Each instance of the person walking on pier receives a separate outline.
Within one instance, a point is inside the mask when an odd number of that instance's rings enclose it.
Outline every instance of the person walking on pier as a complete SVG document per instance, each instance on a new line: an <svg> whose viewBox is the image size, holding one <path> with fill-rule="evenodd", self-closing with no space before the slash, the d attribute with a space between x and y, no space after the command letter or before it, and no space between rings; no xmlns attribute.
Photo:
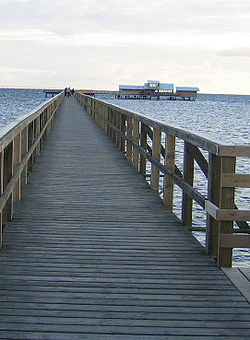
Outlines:
<svg viewBox="0 0 250 340"><path fill-rule="evenodd" d="M69 86L66 90L67 97L70 97L71 95L71 90Z"/></svg>

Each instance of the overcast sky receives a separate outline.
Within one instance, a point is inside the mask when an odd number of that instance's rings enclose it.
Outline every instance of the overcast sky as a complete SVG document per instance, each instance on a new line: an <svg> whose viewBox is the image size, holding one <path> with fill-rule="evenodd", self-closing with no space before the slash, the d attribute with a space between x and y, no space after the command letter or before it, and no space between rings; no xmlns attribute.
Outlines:
<svg viewBox="0 0 250 340"><path fill-rule="evenodd" d="M0 86L57 87L71 86L76 88L117 89L120 84L129 84L140 85L149 80L158 80L178 86L198 86L203 93L227 93L250 94L250 0L242 0L104 0L0 0Z"/></svg>

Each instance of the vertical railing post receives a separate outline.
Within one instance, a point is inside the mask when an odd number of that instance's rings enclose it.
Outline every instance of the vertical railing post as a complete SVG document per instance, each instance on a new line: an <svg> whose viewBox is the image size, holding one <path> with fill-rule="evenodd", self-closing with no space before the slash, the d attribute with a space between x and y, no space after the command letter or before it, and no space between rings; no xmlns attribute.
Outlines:
<svg viewBox="0 0 250 340"><path fill-rule="evenodd" d="M125 136L126 132L126 119L125 115L121 114L121 131ZM125 153L125 140L122 136L121 139L121 151Z"/></svg>
<svg viewBox="0 0 250 340"><path fill-rule="evenodd" d="M219 206L223 209L234 209L234 200L235 188L233 187L222 187L221 190L221 206ZM218 265L221 267L231 267L232 265L232 248L219 248L219 252ZM225 173L235 173L236 159L235 157L222 157L222 175ZM221 221L220 228L220 233L228 234L232 234L233 232L233 221Z"/></svg>
<svg viewBox="0 0 250 340"><path fill-rule="evenodd" d="M133 137L133 141L137 144L139 144L139 121L133 118L132 120L133 132L132 131ZM136 169L138 172L139 160L139 150L135 147L133 147L133 160L132 158L133 165Z"/></svg>
<svg viewBox="0 0 250 340"><path fill-rule="evenodd" d="M28 149L29 151L33 143L34 137L34 129L33 120L28 126ZM32 154L28 162L28 172L30 172L32 168L32 166L34 162L33 156ZM49 115L49 112L47 108L46 124L47 123ZM49 130L48 126L47 125L46 131L46 135L48 134Z"/></svg>
<svg viewBox="0 0 250 340"><path fill-rule="evenodd" d="M164 164L167 169L168 170L172 173L174 174L175 168L175 137L171 135L166 135L165 144L165 155ZM166 206L167 210L172 211L173 209L173 204L174 186L174 182L173 178L167 175L164 176L163 193L163 204Z"/></svg>
<svg viewBox="0 0 250 340"><path fill-rule="evenodd" d="M133 131L132 118L128 116L127 119L127 134L128 138L133 139ZM127 158L131 163L132 161L132 146L128 141L127 143Z"/></svg>
<svg viewBox="0 0 250 340"><path fill-rule="evenodd" d="M4 154L3 165L2 174L3 178L1 182L2 182L3 188L3 193L13 174L13 140L4 150ZM13 194L11 194L7 202L6 203L4 208L2 212L2 220L3 224L4 224L11 221L12 220L13 204Z"/></svg>
<svg viewBox="0 0 250 340"><path fill-rule="evenodd" d="M101 118L100 116L101 122L101 126L102 130L106 131L105 130L105 115L106 109L105 111L105 106L103 103L101 106Z"/></svg>
<svg viewBox="0 0 250 340"><path fill-rule="evenodd" d="M16 170L18 165L21 161L21 133L20 133L14 138L13 147L13 172L15 173ZM14 202L20 200L21 196L21 181L20 177L19 177L13 191L13 200Z"/></svg>
<svg viewBox="0 0 250 340"><path fill-rule="evenodd" d="M28 126L27 126L22 130L21 137L21 155L22 159L28 151ZM28 172L28 167L27 163L22 172L21 179L21 187L22 187L27 184Z"/></svg>
<svg viewBox="0 0 250 340"><path fill-rule="evenodd" d="M121 133L122 123L121 116L122 116L120 112L117 112L117 124L116 126ZM122 137L121 135L117 133L117 146L119 150L122 150Z"/></svg>
<svg viewBox="0 0 250 340"><path fill-rule="evenodd" d="M0 155L0 193L1 197L4 191L4 186L3 181L4 175L4 151L3 149ZM2 247L3 241L3 211L0 211L0 248Z"/></svg>
<svg viewBox="0 0 250 340"><path fill-rule="evenodd" d="M155 128L154 128L153 132L152 151L152 156L156 161L160 162L161 148L161 131ZM153 163L151 166L151 189L156 192L159 192L159 169Z"/></svg>
<svg viewBox="0 0 250 340"><path fill-rule="evenodd" d="M108 111L107 115L108 119L107 117L108 120L108 123L111 123L111 109L112 108L108 107ZM112 129L111 128L109 124L107 126L107 135L111 138Z"/></svg>
<svg viewBox="0 0 250 340"><path fill-rule="evenodd" d="M141 123L140 140L140 145L146 152L147 148L147 137L146 128L144 123ZM145 175L146 175L146 157L144 157L141 153L140 156L140 174Z"/></svg>
<svg viewBox="0 0 250 340"><path fill-rule="evenodd" d="M108 122L108 117L109 107L104 106L104 130L106 135L108 135L108 125L107 120Z"/></svg>
<svg viewBox="0 0 250 340"><path fill-rule="evenodd" d="M36 119L36 137L38 137L38 135L39 135L41 131L40 116ZM36 149L36 157L38 157L41 151L41 140L38 144L38 145Z"/></svg>
<svg viewBox="0 0 250 340"><path fill-rule="evenodd" d="M184 145L184 152L183 173L183 177L186 183L190 184L193 188L194 174L194 158L192 152L191 145L187 142L185 140ZM192 224L192 210L193 202L192 198L187 195L187 194L183 192L182 199L182 224L191 226Z"/></svg>
<svg viewBox="0 0 250 340"><path fill-rule="evenodd" d="M116 127L118 127L118 114L120 114L116 111L113 111L114 114L113 119L113 125ZM116 130L114 130L114 141L116 146L118 147L118 142L119 144L118 140L119 136Z"/></svg>
<svg viewBox="0 0 250 340"><path fill-rule="evenodd" d="M114 125L115 125L115 113L113 109L111 109L111 124ZM115 142L115 139L116 135L114 130L111 126L111 137L113 142Z"/></svg>
<svg viewBox="0 0 250 340"><path fill-rule="evenodd" d="M209 154L208 171L208 192L207 196L209 201L210 201L214 204L219 207L221 203L221 157L211 153ZM214 219L211 215L207 214L206 240L206 244L205 248L207 254L211 255L215 258L218 258L219 248L219 240L220 226L220 222Z"/></svg>

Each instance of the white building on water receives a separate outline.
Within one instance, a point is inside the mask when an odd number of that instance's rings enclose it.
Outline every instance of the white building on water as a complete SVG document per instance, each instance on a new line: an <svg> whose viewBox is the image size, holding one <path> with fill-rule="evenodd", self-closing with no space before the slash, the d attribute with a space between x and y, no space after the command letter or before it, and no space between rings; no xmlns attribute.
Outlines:
<svg viewBox="0 0 250 340"><path fill-rule="evenodd" d="M119 93L118 98L143 98L147 99L147 98L151 99L151 97L155 97L160 100L159 96L163 96L173 100L178 99L195 99L199 90L199 87L176 87L176 92L174 84L162 83L157 80L148 80L143 86L131 85L119 85Z"/></svg>

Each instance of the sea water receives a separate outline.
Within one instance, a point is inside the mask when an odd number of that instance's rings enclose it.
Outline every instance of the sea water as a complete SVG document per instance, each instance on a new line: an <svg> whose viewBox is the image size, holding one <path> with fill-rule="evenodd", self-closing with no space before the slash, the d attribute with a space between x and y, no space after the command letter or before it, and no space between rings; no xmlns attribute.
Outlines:
<svg viewBox="0 0 250 340"><path fill-rule="evenodd" d="M250 115L250 96L240 95L200 94L196 101L182 101L178 100L174 101L164 100L126 100L116 99L112 96L101 96L99 98L111 103L145 115L163 122L169 125L172 125L201 134L210 139L216 140L222 143L250 145L250 125L249 121ZM34 109L39 105L50 98L45 98L43 90L13 89L0 89L0 129L7 126L12 121ZM250 209L250 188L236 189L237 206L241 209ZM250 266L250 250L244 249L234 250L234 264L238 266ZM204 226L206 217L204 211L195 203L194 226ZM242 173L250 173L250 158L239 158L237 164L237 172ZM180 208L181 192L177 187L175 190L175 213L180 217ZM204 182L201 171L197 177L195 185L202 193L206 194L206 190L203 186ZM194 233L200 242L204 244L204 236L200 233ZM181 152L177 158L177 166L181 168Z"/></svg>
<svg viewBox="0 0 250 340"><path fill-rule="evenodd" d="M0 89L0 132L1 128L5 127L10 123L19 117L29 112L34 109L42 103L48 100L50 98L45 98L45 94L42 89Z"/></svg>

